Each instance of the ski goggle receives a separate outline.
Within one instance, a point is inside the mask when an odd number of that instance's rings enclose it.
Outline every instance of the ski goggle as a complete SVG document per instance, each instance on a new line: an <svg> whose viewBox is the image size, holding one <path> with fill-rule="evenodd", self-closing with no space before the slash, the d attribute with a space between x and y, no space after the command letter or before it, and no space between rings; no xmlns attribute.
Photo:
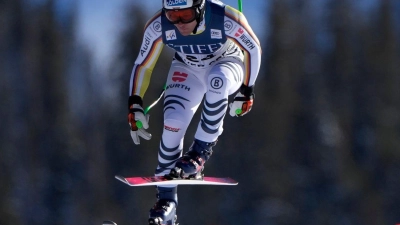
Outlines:
<svg viewBox="0 0 400 225"><path fill-rule="evenodd" d="M187 9L171 10L163 9L165 10L165 14L168 20L173 24L180 23L178 22L185 23L189 23L195 20L196 18L196 10L193 8L185 8Z"/></svg>

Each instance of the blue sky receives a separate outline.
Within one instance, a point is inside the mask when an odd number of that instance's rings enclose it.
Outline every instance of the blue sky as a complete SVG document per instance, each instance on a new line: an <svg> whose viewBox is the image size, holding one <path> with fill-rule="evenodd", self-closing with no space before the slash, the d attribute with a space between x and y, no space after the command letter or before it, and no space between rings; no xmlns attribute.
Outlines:
<svg viewBox="0 0 400 225"><path fill-rule="evenodd" d="M117 37L122 28L122 24L124 19L123 8L135 0L106 0L102 1L98 0L78 0L79 10L79 14L78 37L81 38L96 55L96 61L101 65L107 65L111 59ZM265 18L264 16L264 22L256 18L258 18L265 14L266 0L251 0L252 5L248 4L249 0L243 0L243 11L254 31L259 36L263 33L263 29L266 29ZM151 15L161 8L161 0L148 0L146 6L144 3L145 10ZM238 4L238 0L225 0L224 3L237 8Z"/></svg>

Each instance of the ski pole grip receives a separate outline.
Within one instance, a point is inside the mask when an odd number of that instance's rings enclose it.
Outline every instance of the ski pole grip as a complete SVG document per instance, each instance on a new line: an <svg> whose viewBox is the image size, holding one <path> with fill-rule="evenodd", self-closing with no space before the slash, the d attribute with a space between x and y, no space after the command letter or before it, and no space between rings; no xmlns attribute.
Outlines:
<svg viewBox="0 0 400 225"><path fill-rule="evenodd" d="M144 109L144 115L145 115L149 112L152 107L156 105L156 104L161 98L164 94L166 89L166 84L165 84L162 91L159 96L158 99L149 106ZM141 121L139 119L137 122L136 120L136 125L139 129L143 128L143 125Z"/></svg>
<svg viewBox="0 0 400 225"><path fill-rule="evenodd" d="M142 127L143 129L143 125L141 121L139 120L135 122L137 123L136 124L137 128L141 129Z"/></svg>
<svg viewBox="0 0 400 225"><path fill-rule="evenodd" d="M143 128L143 125L141 121L139 119L137 122L136 120L136 125L139 129ZM145 108L144 112L145 116L151 108L151 106L150 106L146 108Z"/></svg>

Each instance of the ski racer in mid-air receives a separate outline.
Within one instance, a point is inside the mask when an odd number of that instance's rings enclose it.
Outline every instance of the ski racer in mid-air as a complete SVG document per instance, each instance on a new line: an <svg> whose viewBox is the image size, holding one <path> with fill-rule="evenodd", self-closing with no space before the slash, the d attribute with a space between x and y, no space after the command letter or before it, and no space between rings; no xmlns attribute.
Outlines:
<svg viewBox="0 0 400 225"><path fill-rule="evenodd" d="M254 85L259 72L261 57L261 48L258 39L252 30L243 14L235 9L217 0L163 0L163 8L152 17L145 26L143 41L131 75L128 106L129 108L128 119L131 129L131 135L135 145L140 143L139 137L149 140L152 136L145 130L149 128L149 115L144 113L142 99L148 87L152 71L164 45L170 47L176 51L168 74L164 99L164 127L158 153L158 165L155 172L156 177L166 175L183 178L199 176L204 168L204 164L212 156L212 150L223 130L223 120L226 112L235 117L247 114L252 108L254 97ZM178 204L177 186L158 186L157 202L150 210L149 220L150 224L175 224L176 216L176 208ZM201 116L193 143L182 157L184 135L193 117L204 97ZM228 96L237 92L232 102L228 104ZM136 121L141 121L142 127L136 125Z"/></svg>

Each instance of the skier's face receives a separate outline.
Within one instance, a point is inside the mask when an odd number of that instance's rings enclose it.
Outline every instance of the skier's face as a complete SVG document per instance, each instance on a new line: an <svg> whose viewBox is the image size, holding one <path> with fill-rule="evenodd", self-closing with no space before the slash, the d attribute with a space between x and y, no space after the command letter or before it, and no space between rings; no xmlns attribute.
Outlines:
<svg viewBox="0 0 400 225"><path fill-rule="evenodd" d="M180 22L176 24L174 24L177 28L181 34L181 35L186 36L191 34L196 26L197 22L195 19L194 21L193 21L189 23L182 23Z"/></svg>

